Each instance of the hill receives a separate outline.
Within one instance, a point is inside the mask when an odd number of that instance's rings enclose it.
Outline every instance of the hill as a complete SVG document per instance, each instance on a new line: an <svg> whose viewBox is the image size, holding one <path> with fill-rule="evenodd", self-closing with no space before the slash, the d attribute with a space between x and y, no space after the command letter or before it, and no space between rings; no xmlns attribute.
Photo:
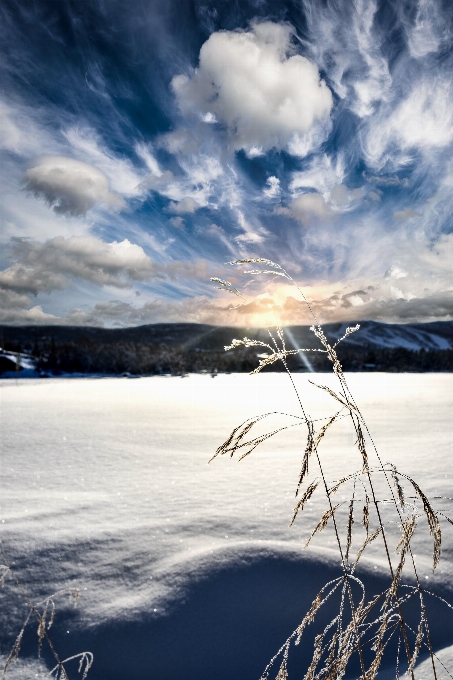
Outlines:
<svg viewBox="0 0 453 680"><path fill-rule="evenodd" d="M256 366L260 348L241 348L225 353L224 346L230 344L232 339L246 337L271 342L266 329L227 327L187 323L156 324L116 329L72 326L0 326L0 343L6 361L0 362L0 370L10 370L15 353L31 356L37 371L51 374L66 373L150 374L200 372L233 372L252 371ZM360 330L343 341L339 354L345 370L412 371L449 371L453 369L453 321L416 324L388 324L372 321L361 322ZM307 326L292 326L284 329L288 348L319 348L319 342ZM329 369L328 361L322 354L310 353L294 357L291 364L293 369L321 371ZM329 341L334 342L343 335L348 324L328 324L323 327ZM274 364L271 368L278 371L278 365ZM19 365L25 364L23 355Z"/></svg>

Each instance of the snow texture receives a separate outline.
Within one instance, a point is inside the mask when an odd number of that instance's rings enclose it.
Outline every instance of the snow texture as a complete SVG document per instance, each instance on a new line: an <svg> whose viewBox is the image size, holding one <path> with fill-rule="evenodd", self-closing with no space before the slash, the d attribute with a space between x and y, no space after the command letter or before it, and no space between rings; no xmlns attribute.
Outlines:
<svg viewBox="0 0 453 680"><path fill-rule="evenodd" d="M81 597L75 610L66 595L56 597L57 616L50 633L60 654L66 657L89 649L96 657L88 677L92 680L196 680L258 680L266 664L303 617L320 586L341 572L332 536L328 529L304 552L301 546L325 508L320 494L289 529L305 431L300 427L269 441L242 462L220 457L207 466L207 461L233 428L251 415L276 410L298 413L296 402L283 373L254 376L240 375L141 378L136 380L103 378L0 381L2 403L1 536L6 554L35 602L57 590L78 587ZM350 387L368 422L384 461L390 460L415 477L429 496L451 496L451 436L452 378L450 374L350 374ZM453 544L451 526L445 525L441 562L434 576L430 565L431 539L423 526L413 544L418 569L424 583L453 602L452 556ZM344 419L325 440L321 453L331 480L360 467L351 430ZM1 614L1 655L7 655L26 615L26 608L7 578ZM312 386L307 379L334 386L333 376L297 374L295 378L312 418L322 418L336 410L330 395ZM13 680L45 676L36 656L36 624L25 635L20 660L7 671ZM451 660L453 621L448 609L432 609L431 624L435 648ZM386 583L384 556L376 540L360 572L371 596ZM294 649L295 669L310 653L310 644ZM417 680L431 677L423 655L415 673ZM382 680L395 676L394 667L381 672ZM67 665L71 678L79 677L75 663ZM52 662L43 648L44 667Z"/></svg>

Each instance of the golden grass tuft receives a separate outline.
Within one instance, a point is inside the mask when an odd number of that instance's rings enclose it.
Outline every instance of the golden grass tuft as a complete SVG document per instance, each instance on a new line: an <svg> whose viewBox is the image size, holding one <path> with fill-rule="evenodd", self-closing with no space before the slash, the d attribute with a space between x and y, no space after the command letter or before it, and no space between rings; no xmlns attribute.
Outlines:
<svg viewBox="0 0 453 680"><path fill-rule="evenodd" d="M362 680L375 680L392 641L396 641L395 675L399 679L402 666L406 666L406 673L414 680L414 669L421 649L429 652L434 680L438 680L436 666L439 662L433 650L425 604L426 597L436 597L450 607L449 603L422 587L410 544L421 518L425 517L433 543L433 570L438 566L441 555L441 538L440 515L452 525L452 520L441 509L437 510L415 480L391 463L383 463L363 416L350 391L337 352L337 345L359 329L359 325L349 327L332 346L315 316L309 302L296 282L281 265L262 258L249 258L229 262L233 266L259 262L270 268L243 272L250 275L279 275L290 281L295 287L314 320L311 330L321 346L316 349L286 349L284 330L278 326L275 337L269 329L271 344L249 338L234 341L224 349L229 351L239 347L264 346L267 353L258 357L259 363L252 375L281 360L297 398L301 414L278 414L294 420L290 424L250 439L246 437L254 425L277 412L250 418L233 431L213 456L241 453L241 460L269 438L290 427L304 425L307 431L300 472L296 483L295 498L302 494L293 511L290 527L314 495L323 492L328 505L321 518L311 531L305 546L331 523L333 530L340 563L341 575L324 586L316 596L298 627L292 632L265 669L261 680L268 680L273 671L275 680L290 680L288 665L292 643L299 644L307 627L315 625L318 611L334 593L340 593L338 610L324 629L315 635L312 656L307 668L298 670L298 676L308 680L341 680L349 670L351 660L355 655L359 659ZM315 387L328 393L341 408L327 418L319 430L315 431L314 421L310 419L287 363L288 356L309 351L323 352L328 356L339 385L338 390L310 381ZM322 442L340 418L349 418L354 435L360 468L349 472L339 480L330 481L326 478L321 449ZM354 573L368 545L380 539L388 568L388 587L367 600L364 584ZM404 615L403 605L415 597L419 603L419 620L415 626ZM400 526L401 533L393 553L399 556L397 564L392 561L390 522ZM349 487L349 499L333 505L332 498L341 486L344 493ZM415 579L416 587L402 582L407 569ZM347 513L343 532L339 520L344 505ZM355 520L355 509L360 508L361 522ZM387 491L384 497L378 495L383 483ZM317 468L315 477L311 479L313 460ZM357 551L354 562L348 558L353 549ZM414 490L415 496L407 494L407 484Z"/></svg>

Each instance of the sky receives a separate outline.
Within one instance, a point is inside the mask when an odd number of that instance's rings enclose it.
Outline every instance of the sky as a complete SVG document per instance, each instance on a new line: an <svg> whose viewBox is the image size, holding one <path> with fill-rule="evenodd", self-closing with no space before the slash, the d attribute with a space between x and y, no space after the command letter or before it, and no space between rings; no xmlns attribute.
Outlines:
<svg viewBox="0 0 453 680"><path fill-rule="evenodd" d="M0 274L0 323L90 325L116 327L162 322L192 322L249 326L308 323L311 318L297 291L282 276L242 274L244 268L226 264L236 259L267 258L284 266L299 284L321 323L373 319L394 323L453 319L453 87L453 6L449 1L297 0L78 0L3 0L0 9L2 28L0 110L1 195ZM244 305L209 280L217 276L244 291Z"/></svg>

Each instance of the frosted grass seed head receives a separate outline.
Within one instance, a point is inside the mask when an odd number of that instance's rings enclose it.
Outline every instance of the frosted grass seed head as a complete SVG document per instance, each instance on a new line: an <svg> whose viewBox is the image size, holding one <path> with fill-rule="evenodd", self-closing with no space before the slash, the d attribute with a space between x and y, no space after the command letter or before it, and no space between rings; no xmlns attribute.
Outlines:
<svg viewBox="0 0 453 680"><path fill-rule="evenodd" d="M258 373L265 367L280 361L290 380L290 388L295 392L301 415L275 411L250 418L232 432L212 457L245 449L239 460L248 455L263 442L295 424L286 425L250 439L246 436L257 423L276 414L299 419L298 425L306 425L307 439L296 489L296 498L305 481L306 487L294 509L291 526L317 490L323 489L328 507L311 533L306 545L331 523L339 558L341 575L323 587L298 626L271 659L262 676L262 680L267 680L274 666L278 663L277 680L289 680L288 662L292 643L299 644L308 624L314 624L317 612L327 599L341 586L341 597L338 611L320 633L315 636L312 656L303 680L341 680L348 671L351 658L356 654L359 660L362 680L375 680L393 636L398 638L395 661L397 678L402 665L402 649L406 655L407 673L414 680L415 663L423 646L428 650L432 662L433 678L437 680L436 659L431 642L425 599L432 594L422 587L412 552L411 542L417 528L418 511L403 516L402 512L409 506L401 479L405 479L412 485L434 541L433 568L437 567L441 552L441 532L438 516L442 515L449 523L453 522L447 515L434 509L426 495L411 477L398 471L394 465L384 465L370 433L366 422L351 393L336 350L338 344L360 329L359 324L347 328L343 335L331 346L302 290L281 265L264 258L245 258L226 263L234 266L252 263L262 264L270 269L252 269L244 273L255 275L280 275L289 279L296 288L315 322L310 329L322 346L315 349L286 350L284 330L278 327L276 338L269 332L273 346L247 337L234 341L224 349L228 351L241 347L265 346L267 352L258 355L259 364L252 374ZM287 356L303 351L316 351L325 353L331 362L332 370L339 383L337 392L327 385L312 384L330 395L342 408L324 419L325 423L316 434L313 419L307 416L300 392L287 365ZM339 481L327 482L324 457L321 445L326 435L340 418L346 418L352 426L360 468L347 473ZM364 584L354 573L365 551L377 539L382 540L382 548L387 561L389 585L367 601ZM384 509L392 510L401 528L401 536L395 546L400 558L395 570L390 554L391 535L387 518L382 515ZM416 594L419 598L419 620L414 624L413 615L409 618L401 606ZM345 489L352 485L349 498L333 506L331 498L342 485ZM408 563L417 586L401 583ZM348 511L343 533L338 518L346 504ZM312 458L317 467L317 476L310 481L309 462ZM391 499L379 497L380 480L383 481ZM349 561L349 554L357 541L359 546L353 565ZM361 523L354 520L354 509L358 502L361 508ZM228 290L230 282L212 279ZM382 604L378 612L375 607L380 600ZM375 655L370 661L370 646ZM360 592L359 600L355 592L358 586ZM409 589L401 594L401 588Z"/></svg>

